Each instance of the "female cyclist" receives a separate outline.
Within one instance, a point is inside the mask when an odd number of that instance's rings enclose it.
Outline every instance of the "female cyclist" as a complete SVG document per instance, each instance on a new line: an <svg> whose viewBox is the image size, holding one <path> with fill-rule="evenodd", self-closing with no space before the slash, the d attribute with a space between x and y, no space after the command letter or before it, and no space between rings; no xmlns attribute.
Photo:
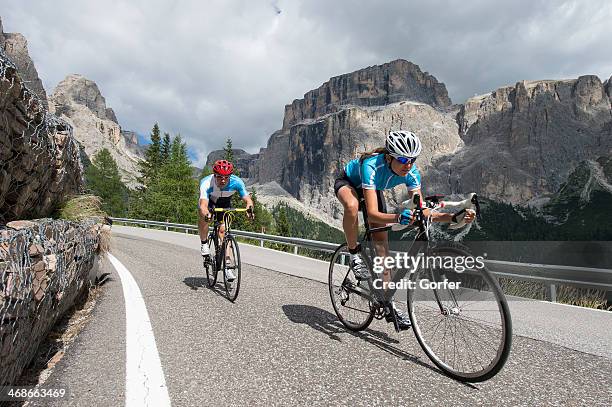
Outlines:
<svg viewBox="0 0 612 407"><path fill-rule="evenodd" d="M359 202L362 197L365 201L365 205L371 228L382 227L390 223L400 223L406 225L412 222L412 211L405 209L399 214L387 213L383 191L401 184L406 185L409 199L415 194L421 195L421 177L415 162L422 149L421 142L415 134L409 131L390 131L386 138L385 146L363 154L358 158L351 160L344 168L334 185L334 192L344 208L343 227L350 254L349 265L358 280L370 279L370 273L361 255L361 247L357 244ZM388 256L387 232L372 233L377 256ZM388 304L386 319L389 323L394 320L390 310L395 312L401 330L410 328L410 321L406 315L394 309L393 304ZM452 214L435 212L430 214L428 209L424 209L424 214L437 222L452 222ZM474 211L468 210L464 218L467 223L472 222L475 216ZM383 272L383 281L390 281L389 269Z"/></svg>

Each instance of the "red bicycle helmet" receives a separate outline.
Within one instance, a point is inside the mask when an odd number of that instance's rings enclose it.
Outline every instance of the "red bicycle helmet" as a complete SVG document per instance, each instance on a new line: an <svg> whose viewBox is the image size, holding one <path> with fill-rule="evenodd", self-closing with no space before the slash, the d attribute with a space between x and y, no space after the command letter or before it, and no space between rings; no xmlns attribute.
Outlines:
<svg viewBox="0 0 612 407"><path fill-rule="evenodd" d="M232 174L234 169L233 164L230 162L226 160L217 160L214 164L212 169L215 174L220 175L226 176Z"/></svg>

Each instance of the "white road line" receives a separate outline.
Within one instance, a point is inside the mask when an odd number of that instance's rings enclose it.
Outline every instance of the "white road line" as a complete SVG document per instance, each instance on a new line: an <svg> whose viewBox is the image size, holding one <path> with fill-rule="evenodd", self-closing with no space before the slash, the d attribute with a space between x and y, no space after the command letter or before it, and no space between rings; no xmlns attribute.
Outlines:
<svg viewBox="0 0 612 407"><path fill-rule="evenodd" d="M125 300L126 318L126 390L125 403L126 407L139 406L171 406L170 400L152 328L146 306L140 290L135 280L127 268L111 254L106 254L120 276Z"/></svg>

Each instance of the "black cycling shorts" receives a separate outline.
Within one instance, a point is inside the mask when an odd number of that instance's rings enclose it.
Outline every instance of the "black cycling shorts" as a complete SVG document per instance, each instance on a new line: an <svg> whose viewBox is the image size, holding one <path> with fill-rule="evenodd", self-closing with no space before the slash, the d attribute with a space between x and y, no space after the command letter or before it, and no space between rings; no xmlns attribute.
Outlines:
<svg viewBox="0 0 612 407"><path fill-rule="evenodd" d="M208 201L208 207L209 211L219 222L223 222L223 212L214 212L214 208L223 208L223 209L231 207L231 197L220 197L215 203L211 200Z"/></svg>
<svg viewBox="0 0 612 407"><path fill-rule="evenodd" d="M364 199L363 193L363 189L352 184L344 169L336 179L334 183L334 192L337 197L339 189L345 186L349 186L355 190L360 201ZM378 208L379 212L383 213L387 213L386 202L382 190L376 190L377 199L378 203Z"/></svg>

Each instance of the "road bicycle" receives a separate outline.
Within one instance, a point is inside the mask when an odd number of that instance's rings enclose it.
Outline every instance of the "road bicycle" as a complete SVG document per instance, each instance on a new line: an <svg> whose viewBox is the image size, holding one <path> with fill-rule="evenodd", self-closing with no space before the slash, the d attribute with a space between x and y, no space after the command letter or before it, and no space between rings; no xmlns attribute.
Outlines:
<svg viewBox="0 0 612 407"><path fill-rule="evenodd" d="M435 242L430 233L431 215L425 216L424 209L429 208L433 212L443 208L462 209L453 216L461 218L467 208L475 209L480 219L480 213L477 195L472 193L468 199L458 202L443 201L442 194L424 198L424 207L419 196L415 195L413 200L404 202L401 206L413 208L414 222L408 226L396 224L370 229L363 199L359 202L365 225L365 232L360 240L363 257L370 272L370 279L358 281L348 265L349 254L347 244L340 245L334 253L330 262L328 286L334 311L344 326L353 331L365 330L374 318L382 319L394 296L406 295L406 307L416 339L430 360L447 375L460 381L477 382L488 380L502 369L510 352L512 337L512 323L507 301L497 281L486 268L483 262L477 266L456 268L447 259L466 259L471 255L467 248L454 243ZM371 233L393 230L397 231L408 227L415 235L413 242L400 242L408 248L404 252L415 260L422 259L416 266L397 269L389 281L393 284L400 283L400 290L381 290L383 282L374 271L375 252ZM399 328L394 312L392 313L396 332ZM463 220L451 227L456 228L465 225Z"/></svg>
<svg viewBox="0 0 612 407"><path fill-rule="evenodd" d="M211 254L204 259L204 267L206 271L208 287L213 288L217 281L218 271L223 270L224 284L227 297L231 302L235 301L239 292L241 280L241 267L240 254L238 244L235 238L231 232L231 227L235 214L239 212L247 212L247 208L214 208L214 222L208 236L208 243ZM225 224L225 233L222 241L219 241L219 229L222 223ZM235 277L233 281L228 281L227 271L232 271Z"/></svg>

